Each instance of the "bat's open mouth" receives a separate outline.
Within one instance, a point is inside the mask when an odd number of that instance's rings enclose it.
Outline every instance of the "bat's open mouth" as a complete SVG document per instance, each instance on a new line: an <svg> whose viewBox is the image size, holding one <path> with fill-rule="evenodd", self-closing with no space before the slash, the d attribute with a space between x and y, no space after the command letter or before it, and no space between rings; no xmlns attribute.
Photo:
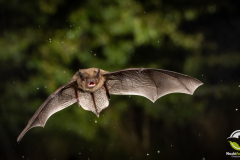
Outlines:
<svg viewBox="0 0 240 160"><path fill-rule="evenodd" d="M94 87L95 85L95 83L93 82L91 82L87 85L90 87Z"/></svg>

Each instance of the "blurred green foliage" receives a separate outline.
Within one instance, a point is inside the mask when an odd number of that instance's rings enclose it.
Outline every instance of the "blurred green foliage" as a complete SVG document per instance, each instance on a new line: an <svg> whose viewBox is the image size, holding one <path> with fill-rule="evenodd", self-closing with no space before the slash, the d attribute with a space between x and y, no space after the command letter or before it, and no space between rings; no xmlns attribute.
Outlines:
<svg viewBox="0 0 240 160"><path fill-rule="evenodd" d="M240 55L239 48L240 27L238 6L232 1L198 1L151 0L147 1L125 0L92 0L84 1L42 0L37 1L1 0L0 4L1 8L0 19L0 93L0 123L1 159L83 159L189 159L221 159L223 154L231 148L225 140L233 131L239 129L239 115L236 110L239 106ZM163 97L153 104L144 97L134 96L111 96L110 106L102 112L99 119L92 113L84 110L75 104L53 115L48 121L45 128L33 128L24 137L20 144L16 144L16 138L31 117L44 100L61 85L66 84L79 68L88 68L94 67L109 71L113 71L131 67L160 68L183 73L199 79L204 83L192 96L181 94L171 94Z"/></svg>

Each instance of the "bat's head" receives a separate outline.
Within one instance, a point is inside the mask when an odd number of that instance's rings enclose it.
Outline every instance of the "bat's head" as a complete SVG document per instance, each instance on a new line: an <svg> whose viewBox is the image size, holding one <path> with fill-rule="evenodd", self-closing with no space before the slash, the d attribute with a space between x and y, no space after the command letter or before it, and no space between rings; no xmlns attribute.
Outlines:
<svg viewBox="0 0 240 160"><path fill-rule="evenodd" d="M80 70L78 72L78 76L79 78L77 82L79 87L84 91L88 91L92 92L96 90L97 89L102 86L102 82L101 84L102 78L103 78L101 74L101 70L96 68L92 68L88 69Z"/></svg>

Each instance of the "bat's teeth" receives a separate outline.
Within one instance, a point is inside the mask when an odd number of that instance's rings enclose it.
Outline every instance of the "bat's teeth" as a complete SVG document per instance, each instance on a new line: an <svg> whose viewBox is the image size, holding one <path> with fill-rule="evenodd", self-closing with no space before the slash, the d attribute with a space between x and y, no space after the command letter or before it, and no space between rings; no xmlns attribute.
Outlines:
<svg viewBox="0 0 240 160"><path fill-rule="evenodd" d="M87 85L90 87L94 87L96 85L94 84L96 83L92 82Z"/></svg>

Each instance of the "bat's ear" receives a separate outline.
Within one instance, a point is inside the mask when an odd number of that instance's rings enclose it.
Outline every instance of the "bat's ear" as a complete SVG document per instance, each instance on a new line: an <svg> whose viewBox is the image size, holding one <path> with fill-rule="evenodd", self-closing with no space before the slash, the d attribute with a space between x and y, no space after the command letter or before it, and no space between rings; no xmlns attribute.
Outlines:
<svg viewBox="0 0 240 160"><path fill-rule="evenodd" d="M98 67L98 71L96 75L96 78L100 78L100 69Z"/></svg>
<svg viewBox="0 0 240 160"><path fill-rule="evenodd" d="M79 71L80 72L78 72L80 77L82 81L85 81L86 79L83 74Z"/></svg>

